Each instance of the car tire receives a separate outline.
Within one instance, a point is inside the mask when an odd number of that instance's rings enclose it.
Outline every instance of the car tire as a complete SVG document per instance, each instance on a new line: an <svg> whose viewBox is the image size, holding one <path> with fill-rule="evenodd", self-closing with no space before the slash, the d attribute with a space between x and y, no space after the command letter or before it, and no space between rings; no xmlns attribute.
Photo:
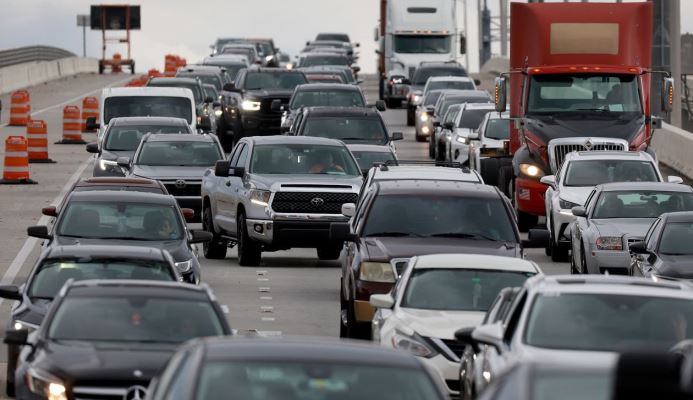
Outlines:
<svg viewBox="0 0 693 400"><path fill-rule="evenodd" d="M18 355L18 349L13 350L9 344L7 351L8 362L6 368L6 395L9 397L15 397L15 392L14 375L16 371L16 366Z"/></svg>
<svg viewBox="0 0 693 400"><path fill-rule="evenodd" d="M563 244L552 241L550 245L551 247L551 258L553 262L564 262L567 260L569 252L567 246Z"/></svg>
<svg viewBox="0 0 693 400"><path fill-rule="evenodd" d="M402 102L401 100L393 99L387 99L386 101L386 105L388 109L395 109L400 107Z"/></svg>
<svg viewBox="0 0 693 400"><path fill-rule="evenodd" d="M432 132L428 139L429 149L429 158L434 159L435 159L435 143L434 145L435 138L435 134L436 133Z"/></svg>
<svg viewBox="0 0 693 400"><path fill-rule="evenodd" d="M585 254L584 247L581 246L581 263L580 261L581 267L581 274L589 274L589 272L587 266Z"/></svg>
<svg viewBox="0 0 693 400"><path fill-rule="evenodd" d="M316 248L319 260L333 260L338 259L341 252L342 247L335 245L327 245Z"/></svg>
<svg viewBox="0 0 693 400"><path fill-rule="evenodd" d="M356 322L355 312L353 302L348 302L347 307L347 319L348 323L346 329L346 337L352 339L371 340L371 334L370 327L362 325L366 324L360 324Z"/></svg>
<svg viewBox="0 0 693 400"><path fill-rule="evenodd" d="M500 169L500 160L496 158L488 158L480 160L480 174L485 184L493 186L498 186Z"/></svg>
<svg viewBox="0 0 693 400"><path fill-rule="evenodd" d="M407 112L407 126L414 126L415 124L415 114L414 110L413 110L408 107Z"/></svg>
<svg viewBox="0 0 693 400"><path fill-rule="evenodd" d="M244 266L259 266L261 259L261 249L260 244L254 241L248 234L245 215L243 212L239 212L238 219L237 248L239 265Z"/></svg>
<svg viewBox="0 0 693 400"><path fill-rule="evenodd" d="M416 142L422 142L426 141L427 137L426 136L416 135L415 136Z"/></svg>
<svg viewBox="0 0 693 400"><path fill-rule="evenodd" d="M226 243L215 230L213 224L211 208L207 206L203 209L202 224L203 230L210 232L213 236L211 241L203 243L203 253L206 259L225 259L228 247Z"/></svg>
<svg viewBox="0 0 693 400"><path fill-rule="evenodd" d="M437 147L437 150L435 156L435 160L438 161L446 161L446 149L444 144L438 143L436 147Z"/></svg>

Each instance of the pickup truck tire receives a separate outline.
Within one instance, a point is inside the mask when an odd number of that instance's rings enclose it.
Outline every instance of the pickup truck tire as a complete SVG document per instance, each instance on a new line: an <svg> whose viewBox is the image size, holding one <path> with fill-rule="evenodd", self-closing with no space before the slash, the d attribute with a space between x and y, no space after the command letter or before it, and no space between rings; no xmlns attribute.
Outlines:
<svg viewBox="0 0 693 400"><path fill-rule="evenodd" d="M435 145L434 143L435 133L433 132L432 131L428 141L429 146L429 158L434 159L435 157Z"/></svg>
<svg viewBox="0 0 693 400"><path fill-rule="evenodd" d="M228 247L226 243L215 230L213 224L211 208L207 205L203 211L202 223L203 229L213 234L213 237L211 241L203 243L203 253L206 259L225 259Z"/></svg>
<svg viewBox="0 0 693 400"><path fill-rule="evenodd" d="M338 258L341 252L342 247L335 245L325 245L317 248L317 255L320 260L334 260Z"/></svg>
<svg viewBox="0 0 693 400"><path fill-rule="evenodd" d="M409 107L407 107L407 126L414 126L415 124L415 111L413 108Z"/></svg>
<svg viewBox="0 0 693 400"><path fill-rule="evenodd" d="M248 234L246 220L244 213L240 212L238 216L238 232L237 237L238 241L237 245L238 261L241 266L259 266L261 259L261 249L260 244L254 241Z"/></svg>

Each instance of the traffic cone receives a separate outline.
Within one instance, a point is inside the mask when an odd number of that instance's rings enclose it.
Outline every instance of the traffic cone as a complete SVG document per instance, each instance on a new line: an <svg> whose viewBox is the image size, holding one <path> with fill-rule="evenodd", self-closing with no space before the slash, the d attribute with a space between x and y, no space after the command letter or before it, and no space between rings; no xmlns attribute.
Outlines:
<svg viewBox="0 0 693 400"><path fill-rule="evenodd" d="M81 135L80 110L78 106L68 105L63 108L63 132L62 139L55 144L86 144Z"/></svg>
<svg viewBox="0 0 693 400"><path fill-rule="evenodd" d="M0 184L36 184L37 182L30 179L28 152L28 144L26 139L22 136L8 136L5 142L5 149L4 162L3 177Z"/></svg>
<svg viewBox="0 0 693 400"><path fill-rule="evenodd" d="M96 132L96 130L87 130L86 125L86 120L90 117L94 117L98 122L99 116L99 102L97 98L93 97L85 97L82 102L81 125L81 131L85 133L88 132Z"/></svg>
<svg viewBox="0 0 693 400"><path fill-rule="evenodd" d="M30 96L28 91L24 90L19 90L12 93L11 98L11 104L9 125L14 126L25 126L30 118Z"/></svg>
<svg viewBox="0 0 693 400"><path fill-rule="evenodd" d="M30 120L27 125L26 134L27 132L28 146L28 155L30 163L55 163L48 155L47 124L42 120Z"/></svg>

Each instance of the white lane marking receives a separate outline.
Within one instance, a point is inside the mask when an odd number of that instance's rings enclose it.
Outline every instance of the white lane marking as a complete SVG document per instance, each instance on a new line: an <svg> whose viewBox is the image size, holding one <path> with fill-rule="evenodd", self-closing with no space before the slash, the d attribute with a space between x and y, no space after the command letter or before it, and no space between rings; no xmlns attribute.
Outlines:
<svg viewBox="0 0 693 400"><path fill-rule="evenodd" d="M266 282L264 281L269 281L269 278L257 278L257 281Z"/></svg>
<svg viewBox="0 0 693 400"><path fill-rule="evenodd" d="M272 306L261 306L260 308L260 312L265 313L273 313L274 307Z"/></svg>
<svg viewBox="0 0 693 400"><path fill-rule="evenodd" d="M275 321L275 318L273 317L262 317L261 320L264 321L268 322Z"/></svg>
<svg viewBox="0 0 693 400"><path fill-rule="evenodd" d="M271 300L274 299L270 296L260 296L260 300Z"/></svg>
<svg viewBox="0 0 693 400"><path fill-rule="evenodd" d="M22 266L23 266L38 240L40 240L29 236L3 276L0 280L0 284L7 285L13 282ZM68 180L64 187L51 204L58 204L72 186L80 177L93 158L89 157L79 166L77 170ZM45 216L41 216L36 225L45 225L49 222L51 217ZM2 305L4 299L0 298L0 305Z"/></svg>
<svg viewBox="0 0 693 400"><path fill-rule="evenodd" d="M259 286L258 291L264 293L269 293L271 291L270 288L271 287L260 287Z"/></svg>

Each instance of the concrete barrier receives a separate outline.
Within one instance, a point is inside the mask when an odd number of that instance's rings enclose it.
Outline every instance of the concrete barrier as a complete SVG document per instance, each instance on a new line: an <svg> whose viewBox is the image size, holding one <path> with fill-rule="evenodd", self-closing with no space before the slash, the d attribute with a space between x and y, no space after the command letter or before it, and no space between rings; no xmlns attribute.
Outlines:
<svg viewBox="0 0 693 400"><path fill-rule="evenodd" d="M655 132L651 144L655 151L659 162L673 169L688 178L693 180L693 133L684 130L665 123L662 129Z"/></svg>
<svg viewBox="0 0 693 400"><path fill-rule="evenodd" d="M0 68L0 94L8 93L18 89L24 88L61 78L71 76L82 73L94 73L98 72L98 60L89 58L83 58L72 57L52 61L24 63L2 68Z"/></svg>

